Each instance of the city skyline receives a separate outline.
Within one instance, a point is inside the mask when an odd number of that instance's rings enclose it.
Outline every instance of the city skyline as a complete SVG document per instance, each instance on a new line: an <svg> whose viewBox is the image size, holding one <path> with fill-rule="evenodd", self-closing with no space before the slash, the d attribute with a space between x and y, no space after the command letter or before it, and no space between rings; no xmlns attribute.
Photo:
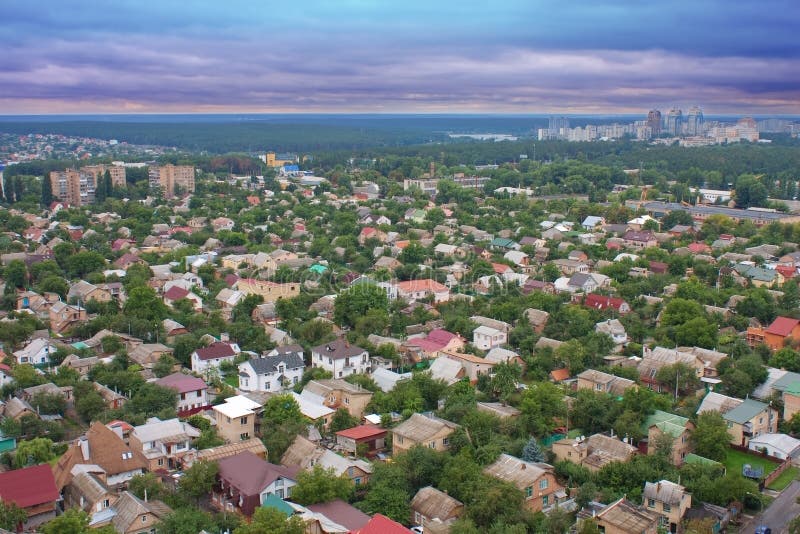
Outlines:
<svg viewBox="0 0 800 534"><path fill-rule="evenodd" d="M800 45L792 30L800 8L795 2L774 0L759 3L679 2L636 4L611 0L582 6L550 2L505 2L488 10L486 4L442 2L433 6L417 0L390 7L367 1L252 4L245 2L214 3L165 1L142 8L139 3L122 1L103 11L85 0L60 2L37 1L0 5L0 44L8 51L0 60L0 114L95 113L325 112L336 113L551 113L577 114L636 113L700 105L705 114L800 114Z"/></svg>

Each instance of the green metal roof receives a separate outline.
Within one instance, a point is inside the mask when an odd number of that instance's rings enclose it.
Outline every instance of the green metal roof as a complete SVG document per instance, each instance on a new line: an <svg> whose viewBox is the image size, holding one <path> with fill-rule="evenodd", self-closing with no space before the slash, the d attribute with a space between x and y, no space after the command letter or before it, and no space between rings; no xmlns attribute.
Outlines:
<svg viewBox="0 0 800 534"><path fill-rule="evenodd" d="M647 417L643 425L643 430L645 433L653 426L657 426L663 432L677 438L684 432L686 425L689 420L688 418L662 411L658 410Z"/></svg>
<svg viewBox="0 0 800 534"><path fill-rule="evenodd" d="M739 424L743 424L749 421L755 417L760 413L766 410L768 406L766 404L750 399L746 399L738 406L729 411L723 415L724 419Z"/></svg>
<svg viewBox="0 0 800 534"><path fill-rule="evenodd" d="M289 517L294 514L294 509L288 504L280 498L273 494L268 494L264 499L262 503L262 507L269 507L274 508L284 513Z"/></svg>
<svg viewBox="0 0 800 534"><path fill-rule="evenodd" d="M784 391L791 394L796 396L800 396L800 381L796 381L789 384Z"/></svg>

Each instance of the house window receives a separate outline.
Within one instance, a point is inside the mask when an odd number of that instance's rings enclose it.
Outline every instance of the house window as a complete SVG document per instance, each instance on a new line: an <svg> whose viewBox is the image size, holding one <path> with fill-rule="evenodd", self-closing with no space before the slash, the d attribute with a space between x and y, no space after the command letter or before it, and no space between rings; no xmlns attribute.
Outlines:
<svg viewBox="0 0 800 534"><path fill-rule="evenodd" d="M362 481L361 477L356 477L354 480L355 485L357 486L361 484L362 482Z"/></svg>
<svg viewBox="0 0 800 534"><path fill-rule="evenodd" d="M186 395L185 393L181 393L181 400L185 400L186 399Z"/></svg>
<svg viewBox="0 0 800 534"><path fill-rule="evenodd" d="M651 508L655 508L655 500L653 499L648 499L648 507Z"/></svg>
<svg viewBox="0 0 800 534"><path fill-rule="evenodd" d="M542 490L547 489L549 484L549 482L547 478L544 478L539 481L539 489Z"/></svg>
<svg viewBox="0 0 800 534"><path fill-rule="evenodd" d="M403 436L397 436L397 439L398 443L403 444L404 440Z"/></svg>
<svg viewBox="0 0 800 534"><path fill-rule="evenodd" d="M244 441L245 440L249 439L249 433L243 433L241 434L240 435L240 440Z"/></svg>
<svg viewBox="0 0 800 534"><path fill-rule="evenodd" d="M146 523L147 522L147 518L148 516L146 514L141 517L142 523Z"/></svg>
<svg viewBox="0 0 800 534"><path fill-rule="evenodd" d="M159 458L157 462L158 467L159 466L163 466L163 458Z"/></svg>
<svg viewBox="0 0 800 534"><path fill-rule="evenodd" d="M110 505L110 501L109 499L105 499L102 504L103 508L108 508Z"/></svg>
<svg viewBox="0 0 800 534"><path fill-rule="evenodd" d="M196 393L196 397L198 398L202 397L202 391L200 390L199 389Z"/></svg>
<svg viewBox="0 0 800 534"><path fill-rule="evenodd" d="M416 524L421 524L422 522L422 517L420 513L415 511L414 514L414 519Z"/></svg>
<svg viewBox="0 0 800 534"><path fill-rule="evenodd" d="M542 503L543 507L544 507L548 506L549 502L549 495L544 495L542 498Z"/></svg>
<svg viewBox="0 0 800 534"><path fill-rule="evenodd" d="M532 497L533 493L533 487L531 486L529 486L525 488L525 493L527 498L528 498Z"/></svg>
<svg viewBox="0 0 800 534"><path fill-rule="evenodd" d="M664 503L663 506L663 511L667 513L669 513L671 510L671 505L666 503Z"/></svg>
<svg viewBox="0 0 800 534"><path fill-rule="evenodd" d="M242 425L246 425L248 422L248 418L246 417L242 417L240 421L241 426Z"/></svg>
<svg viewBox="0 0 800 534"><path fill-rule="evenodd" d="M429 443L429 448L434 449L436 448L436 443L437 442L433 441Z"/></svg>
<svg viewBox="0 0 800 534"><path fill-rule="evenodd" d="M449 446L449 438L443 438L442 443L443 446L445 447Z"/></svg>

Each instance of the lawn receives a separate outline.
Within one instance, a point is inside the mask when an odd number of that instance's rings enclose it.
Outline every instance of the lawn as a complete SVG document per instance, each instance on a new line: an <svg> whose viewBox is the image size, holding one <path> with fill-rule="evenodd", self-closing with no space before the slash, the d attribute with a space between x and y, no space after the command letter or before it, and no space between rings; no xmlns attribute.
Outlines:
<svg viewBox="0 0 800 534"><path fill-rule="evenodd" d="M777 491L781 491L787 487L791 482L799 477L800 473L800 469L794 467L790 467L777 477L768 488Z"/></svg>
<svg viewBox="0 0 800 534"><path fill-rule="evenodd" d="M238 388L239 384L239 378L237 373L230 373L224 377L224 382L234 388Z"/></svg>
<svg viewBox="0 0 800 534"><path fill-rule="evenodd" d="M728 473L736 473L741 475L743 465L748 464L755 468L761 466L764 470L764 474L765 476L775 469L778 465L762 458L739 451L731 449L729 449L724 465L725 465Z"/></svg>

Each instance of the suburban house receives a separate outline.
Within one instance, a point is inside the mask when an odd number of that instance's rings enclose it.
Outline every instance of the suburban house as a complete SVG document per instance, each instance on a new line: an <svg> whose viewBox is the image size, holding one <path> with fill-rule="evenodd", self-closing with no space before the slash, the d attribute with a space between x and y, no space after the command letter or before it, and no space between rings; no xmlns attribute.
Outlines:
<svg viewBox="0 0 800 534"><path fill-rule="evenodd" d="M234 443L222 445L208 449L204 449L197 451L195 460L198 461L202 460L215 462L221 459L238 454L245 451L249 451L259 457L266 460L267 456L267 450L262 440L258 438L251 438L247 440Z"/></svg>
<svg viewBox="0 0 800 534"><path fill-rule="evenodd" d="M530 325L537 334L541 334L548 322L550 314L546 311L534 308L529 308L524 311L523 315L528 321Z"/></svg>
<svg viewBox="0 0 800 534"><path fill-rule="evenodd" d="M746 335L746 341L750 347L754 347L760 344L764 344L774 351L781 349L786 345L788 339L800 339L800 320L787 317L777 317L767 328L759 327L748 327Z"/></svg>
<svg viewBox="0 0 800 534"><path fill-rule="evenodd" d="M750 450L764 452L769 455L781 459L790 459L794 460L800 457L800 440L794 438L786 434L770 433L751 438L748 446Z"/></svg>
<svg viewBox="0 0 800 534"><path fill-rule="evenodd" d="M262 405L241 395L225 399L224 403L212 407L214 414L218 435L230 443L234 443L252 438L255 434L255 427L256 411L262 409Z"/></svg>
<svg viewBox="0 0 800 534"><path fill-rule="evenodd" d="M143 532L153 533L157 531L157 526L163 518L171 513L172 509L159 500L151 500L145 501L137 497L128 491L124 491L110 509L110 514L103 516L103 519L91 525L98 528L110 524L118 533L127 534L139 534Z"/></svg>
<svg viewBox="0 0 800 534"><path fill-rule="evenodd" d="M428 369L433 379L444 381L447 385L451 385L465 376L465 371L460 362L449 358L436 358Z"/></svg>
<svg viewBox="0 0 800 534"><path fill-rule="evenodd" d="M302 394L308 398L310 393L315 399L319 399L322 404L334 410L342 409L346 409L352 416L360 418L363 414L366 407L372 399L372 393L358 385L349 383L341 379L320 379L309 381L304 388Z"/></svg>
<svg viewBox="0 0 800 534"><path fill-rule="evenodd" d="M397 290L398 297L403 299L410 303L432 296L434 304L448 301L450 297L450 291L445 285L430 279L413 280L398 282L394 284Z"/></svg>
<svg viewBox="0 0 800 534"><path fill-rule="evenodd" d="M364 460L342 456L302 436L298 435L281 458L281 465L290 468L301 470L310 470L317 466L327 470L331 469L338 477L347 477L355 487L367 483L373 471L372 465Z"/></svg>
<svg viewBox="0 0 800 534"><path fill-rule="evenodd" d="M657 376L660 369L680 363L694 369L695 373L698 378L703 378L705 371L705 363L692 352L686 352L679 350L657 346L652 349L643 349L643 356L638 366L640 381L651 389L659 392L666 391L671 391L675 388L674 384L661 384L658 380Z"/></svg>
<svg viewBox="0 0 800 534"><path fill-rule="evenodd" d="M296 486L297 469L269 463L252 453L246 451L236 455L220 459L218 463L218 484L212 494L212 501L223 510L230 511L236 510L248 517L252 515L256 508L260 507L268 495L274 495L282 499L290 497L292 487Z"/></svg>
<svg viewBox="0 0 800 534"><path fill-rule="evenodd" d="M46 462L40 465L17 469L0 473L0 499L4 502L14 503L27 513L27 519L22 525L26 532L56 517L56 504L61 497L55 483L53 472Z"/></svg>
<svg viewBox="0 0 800 534"><path fill-rule="evenodd" d="M341 338L322 345L312 348L311 357L313 367L320 367L331 372L335 378L342 378L354 374L364 374L369 372L370 368L369 352L362 348L352 344Z"/></svg>
<svg viewBox="0 0 800 534"><path fill-rule="evenodd" d="M147 469L148 463L141 453L125 443L121 435L99 422L94 422L83 436L74 441L60 458L53 468L57 487L59 491L71 481L73 469L76 465L96 465L104 471L106 476L105 483L112 488L120 486L128 482L134 475L141 474Z"/></svg>
<svg viewBox="0 0 800 534"><path fill-rule="evenodd" d="M616 347L620 348L628 343L628 335L622 323L617 319L607 319L607 320L596 323L595 328L595 332L605 334L609 336Z"/></svg>
<svg viewBox="0 0 800 534"><path fill-rule="evenodd" d="M445 493L431 486L420 488L413 498L410 504L411 510L411 522L425 529L433 522L447 524L451 523L460 517L464 512L464 504Z"/></svg>
<svg viewBox="0 0 800 534"><path fill-rule="evenodd" d="M302 378L305 367L302 347L296 346L282 346L274 349L264 357L252 359L239 364L239 390L246 391L277 392L297 384Z"/></svg>
<svg viewBox="0 0 800 534"><path fill-rule="evenodd" d="M52 304L49 310L50 329L57 334L62 334L79 323L86 321L88 317L86 309L80 306L67 304L60 301Z"/></svg>
<svg viewBox="0 0 800 534"><path fill-rule="evenodd" d="M300 291L300 285L296 283L280 283L250 278L243 278L236 281L233 288L243 293L245 296L253 294L262 296L265 302L274 302L282 298L293 298L299 295Z"/></svg>
<svg viewBox="0 0 800 534"><path fill-rule="evenodd" d="M660 515L641 506L637 506L623 497L605 506L594 515L583 519L585 521L594 521L602 533L609 534L654 534L658 532Z"/></svg>
<svg viewBox="0 0 800 534"><path fill-rule="evenodd" d="M36 338L21 349L12 353L18 364L45 365L50 363L49 355L57 351L57 347L49 338Z"/></svg>
<svg viewBox="0 0 800 534"><path fill-rule="evenodd" d="M359 455L373 455L385 448L385 439L387 430L376 425L370 424L365 424L336 432L336 441L337 445L347 452L353 454L359 453Z"/></svg>
<svg viewBox="0 0 800 534"><path fill-rule="evenodd" d="M710 392L705 397L695 413L700 414L707 411L715 411L720 413L727 424L732 444L748 447L749 439L765 434L777 432L778 415L777 411L769 405L749 398L744 400L733 398L714 392Z"/></svg>
<svg viewBox="0 0 800 534"><path fill-rule="evenodd" d="M323 533L327 530L322 528L321 523L324 521L336 523L337 527L329 528L328 533L335 528L345 528L344 532L357 532L371 521L370 516L342 500L338 499L332 501L310 505L305 507L316 516L314 520L316 524L308 523L306 527L308 532L318 532Z"/></svg>
<svg viewBox="0 0 800 534"><path fill-rule="evenodd" d="M635 381L600 371L589 369L577 374L577 390L590 389L596 392L603 392L618 396L623 395L626 390L637 385Z"/></svg>
<svg viewBox="0 0 800 534"><path fill-rule="evenodd" d="M460 364L464 371L464 376L468 377L471 383L476 383L480 374L491 374L493 368L495 364L483 358L467 353L447 352L443 352L440 358L448 359L456 362Z"/></svg>
<svg viewBox="0 0 800 534"><path fill-rule="evenodd" d="M654 233L650 231L640 231L632 230L627 232L622 236L625 246L633 248L643 249L657 246L658 242Z"/></svg>
<svg viewBox="0 0 800 534"><path fill-rule="evenodd" d="M165 291L162 298L165 304L170 307L173 307L176 302L180 300L185 299L190 301L195 312L201 312L203 308L203 299L193 292L173 284L167 291Z"/></svg>
<svg viewBox="0 0 800 534"><path fill-rule="evenodd" d="M112 296L110 292L83 280L81 280L71 285L67 294L68 301L76 301L84 304L90 300L94 300L100 303L108 302L112 300Z"/></svg>
<svg viewBox="0 0 800 534"><path fill-rule="evenodd" d="M584 306L596 309L602 311L607 309L611 309L621 315L625 315L631 311L630 305L622 299L617 297L613 297L593 293L586 295L583 304Z"/></svg>
<svg viewBox="0 0 800 534"><path fill-rule="evenodd" d="M131 360L136 363L147 369L151 369L159 360L164 355L173 355L173 349L160 343L146 344L142 343L131 350L128 355Z"/></svg>
<svg viewBox="0 0 800 534"><path fill-rule="evenodd" d="M479 350L486 350L506 344L508 340L508 334L505 332L489 326L481 325L476 328L473 332L473 343Z"/></svg>
<svg viewBox="0 0 800 534"><path fill-rule="evenodd" d="M673 533L677 532L687 511L691 506L691 496L681 485L665 480L657 482L646 482L643 493L643 506L659 515L659 525Z"/></svg>
<svg viewBox="0 0 800 534"><path fill-rule="evenodd" d="M178 392L177 410L178 414L190 415L209 405L207 393L208 387L203 380L194 376L186 374L180 372L176 372L162 378L158 379L155 383L160 386L170 388Z"/></svg>
<svg viewBox="0 0 800 534"><path fill-rule="evenodd" d="M247 296L242 292L228 288L224 288L216 295L215 299L218 303L223 316L226 320L230 320L232 312L236 305Z"/></svg>
<svg viewBox="0 0 800 534"><path fill-rule="evenodd" d="M191 358L192 371L199 374L203 373L210 367L218 368L223 361L228 361L233 362L235 358L241 351L238 344L222 341L217 341L206 347L198 349L192 353Z"/></svg>
<svg viewBox="0 0 800 534"><path fill-rule="evenodd" d="M417 445L428 447L437 451L449 450L449 436L459 427L455 423L430 415L425 415L418 413L414 413L407 419L392 429L392 436L393 456L406 451Z"/></svg>
<svg viewBox="0 0 800 534"><path fill-rule="evenodd" d="M647 433L647 454L655 454L660 435L668 435L671 439L672 444L671 453L671 464L678 466L682 465L687 455L692 452L691 434L696 426L688 418L672 414L660 410L656 410L646 418L642 430Z"/></svg>
<svg viewBox="0 0 800 534"><path fill-rule="evenodd" d="M533 512L541 511L565 499L566 495L564 488L557 483L554 472L554 468L549 464L528 462L506 454L502 454L495 462L484 469L484 474L515 486L524 493L525 506Z"/></svg>
<svg viewBox="0 0 800 534"><path fill-rule="evenodd" d="M63 504L65 509L72 508L78 508L90 514L108 509L119 499L119 494L106 486L104 482L105 474L99 467L79 466L70 483L65 487L63 492L64 500Z"/></svg>
<svg viewBox="0 0 800 534"><path fill-rule="evenodd" d="M465 345L465 340L460 335L451 333L443 329L433 329L426 336L409 338L405 343L405 346L412 350L417 349L420 353L420 359L433 359L438 357L441 351L457 351L463 349Z"/></svg>
<svg viewBox="0 0 800 534"><path fill-rule="evenodd" d="M150 419L143 425L135 426L130 436L130 445L146 458L149 464L148 470L152 472L160 470L169 470L181 468L184 464L186 456L193 456L196 452L192 445L192 440L200 437L200 431L187 423L183 422L176 418L162 421L155 417Z"/></svg>
<svg viewBox="0 0 800 534"><path fill-rule="evenodd" d="M632 445L617 438L599 434L595 434L587 438L583 437L573 438L565 438L552 444L552 449L557 461L569 461L583 466L591 471L596 472L609 463L614 462L628 462L637 452L637 448Z"/></svg>

